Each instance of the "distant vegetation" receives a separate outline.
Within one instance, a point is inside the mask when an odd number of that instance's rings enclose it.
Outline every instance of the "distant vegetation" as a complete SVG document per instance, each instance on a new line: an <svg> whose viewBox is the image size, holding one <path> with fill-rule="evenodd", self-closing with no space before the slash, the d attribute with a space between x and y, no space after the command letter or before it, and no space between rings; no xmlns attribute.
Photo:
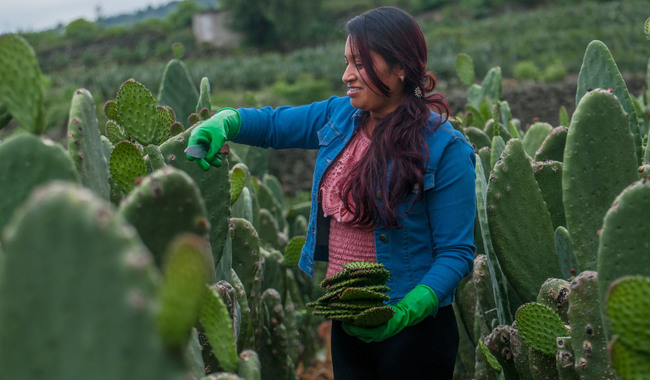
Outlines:
<svg viewBox="0 0 650 380"><path fill-rule="evenodd" d="M109 18L97 23L78 19L63 29L23 35L35 49L42 69L50 81L47 109L53 127L65 121L72 91L80 87L89 89L99 104L114 96L121 83L132 77L154 90L158 88L164 65L172 56L172 44L182 44L185 52L184 60L198 86L201 77L209 77L215 102L225 106L299 104L341 92L341 71L345 21L355 14L380 5L397 5L412 12L419 19L429 44L429 64L443 86L453 86L456 81L454 64L457 53L467 53L473 58L478 75L483 75L490 67L500 66L505 77L538 81L557 81L579 71L584 49L592 39L601 39L609 48L623 73L645 73L649 50L640 27L647 16L647 0L606 1L464 0L457 1L431 0L280 0L273 2L274 9L264 0L223 0L222 6L235 14L235 24L244 34L248 27L250 33L238 49L219 51L209 46L196 45L191 29L191 20L194 13L216 8L215 1L183 1L121 17L120 25L109 26ZM250 26L265 18L265 35L274 39L257 38ZM243 6L249 11L247 20L241 17ZM295 10L302 21L299 25L290 10ZM133 17L142 17L142 21L129 24ZM155 16L167 12L164 17Z"/></svg>

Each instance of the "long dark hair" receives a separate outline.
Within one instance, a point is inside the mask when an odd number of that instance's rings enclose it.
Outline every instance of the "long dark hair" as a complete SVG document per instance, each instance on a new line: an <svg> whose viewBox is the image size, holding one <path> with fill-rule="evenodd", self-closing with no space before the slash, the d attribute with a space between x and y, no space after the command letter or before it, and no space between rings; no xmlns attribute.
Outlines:
<svg viewBox="0 0 650 380"><path fill-rule="evenodd" d="M394 7L380 7L362 14L350 20L346 26L353 54L359 54L372 85L387 97L391 90L381 82L372 65L371 50L383 57L391 68L398 63L404 70L404 81L405 101L390 115L379 121L372 134L372 141L367 156L354 167L343 187L341 192L345 207L355 215L349 224L370 228L378 224L391 228L398 228L397 216L409 210L398 210L399 205L411 194L416 185L424 190L424 172L429 153L424 138L424 132L430 133L444 121L443 117L435 126L428 122L431 109L441 115L449 115L449 108L442 95L432 93L436 86L435 76L427 70L427 46L423 33L414 18L406 12ZM389 162L391 166L390 177L387 182L388 166ZM416 87L421 90L421 97L416 96Z"/></svg>

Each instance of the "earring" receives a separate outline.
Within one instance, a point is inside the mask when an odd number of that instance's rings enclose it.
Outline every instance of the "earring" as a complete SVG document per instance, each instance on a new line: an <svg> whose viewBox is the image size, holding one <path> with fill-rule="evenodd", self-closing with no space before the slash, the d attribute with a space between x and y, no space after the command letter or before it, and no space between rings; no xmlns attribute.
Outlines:
<svg viewBox="0 0 650 380"><path fill-rule="evenodd" d="M401 75L399 77L402 83L403 81L404 83L404 77L405 76Z"/></svg>

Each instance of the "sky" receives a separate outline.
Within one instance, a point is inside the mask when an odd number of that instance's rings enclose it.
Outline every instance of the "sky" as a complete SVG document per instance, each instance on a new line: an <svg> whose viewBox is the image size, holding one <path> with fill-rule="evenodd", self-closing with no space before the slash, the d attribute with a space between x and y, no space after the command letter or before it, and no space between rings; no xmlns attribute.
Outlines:
<svg viewBox="0 0 650 380"><path fill-rule="evenodd" d="M156 7L167 4L171 0L37 0L2 0L0 6L0 34L18 32L40 31L56 27L60 23L64 25L78 18L83 18L89 21L95 21L98 15L105 17L118 15L124 13L131 13L138 10L145 9L149 6Z"/></svg>

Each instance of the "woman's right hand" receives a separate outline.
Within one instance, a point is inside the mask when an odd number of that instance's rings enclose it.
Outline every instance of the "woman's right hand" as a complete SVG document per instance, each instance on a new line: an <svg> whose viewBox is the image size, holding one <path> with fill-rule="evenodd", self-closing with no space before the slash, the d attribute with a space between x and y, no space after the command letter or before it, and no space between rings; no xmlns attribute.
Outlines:
<svg viewBox="0 0 650 380"><path fill-rule="evenodd" d="M229 108L223 108L214 115L197 126L192 131L188 141L188 150L193 146L200 146L203 150L207 150L205 157L198 157L189 153L187 154L187 158L192 161L196 161L197 165L206 172L211 166L219 167L223 164L218 154L227 140L231 140L235 138L239 132L240 128L240 115L235 109Z"/></svg>

